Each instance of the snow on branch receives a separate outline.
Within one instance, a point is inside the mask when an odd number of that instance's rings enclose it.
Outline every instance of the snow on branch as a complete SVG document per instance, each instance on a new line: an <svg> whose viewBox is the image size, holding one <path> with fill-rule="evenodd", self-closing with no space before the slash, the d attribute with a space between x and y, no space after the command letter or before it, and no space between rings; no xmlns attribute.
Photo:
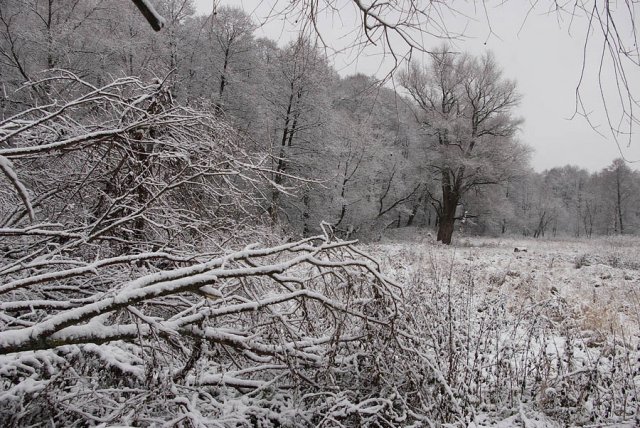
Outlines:
<svg viewBox="0 0 640 428"><path fill-rule="evenodd" d="M0 155L0 168L13 187L15 188L23 203L28 212L29 218L33 221L35 217L34 211L26 188L19 180L17 175L13 169L10 161L4 156Z"/></svg>
<svg viewBox="0 0 640 428"><path fill-rule="evenodd" d="M222 262L218 260L171 271L147 275L118 287L119 291L112 290L113 298L101 294L90 299L91 303L55 314L50 313L45 319L28 327L0 332L0 353L7 353L49 348L73 343L104 342L106 331L104 324L97 328L90 323L93 318L116 311L157 298L184 293L189 293L207 299L214 294L202 292L203 287L216 285L232 279L260 277L276 273L283 274L302 264L339 269L355 268L372 274L370 303L374 301L373 296L393 296L369 263L351 259L331 261L326 259L326 253L339 248L347 249L348 243L327 243L317 246L310 246L304 241L296 245L288 246L279 251L289 250L302 253L281 262L249 266L245 260L258 260L254 254L262 251L243 251L226 256ZM215 311L209 311L207 317L227 315L252 311L293 300L314 300L327 308L343 311L366 320L378 322L376 318L350 309L342 303L307 289L280 294L275 289L254 301L232 306L232 310L222 308ZM41 285L52 280L82 274L83 269L73 269L62 275L41 276L35 283ZM223 291L226 287L222 285L215 289L215 300L235 301L235 296L225 296ZM166 325L168 330L175 331L175 326L185 327L184 319L179 318ZM83 331L69 330L69 326L88 323ZM122 338L129 337L119 326L115 338L122 332ZM136 337L144 333L132 327ZM274 256L280 252L275 249Z"/></svg>
<svg viewBox="0 0 640 428"><path fill-rule="evenodd" d="M60 275L41 276L20 294L4 293L13 301L0 304L4 326L0 334L0 360L12 373L21 372L41 358L63 358L50 369L57 372L75 360L91 367L94 356L108 372L134 374L128 382L142 381L159 369L166 370L164 383L175 387L224 386L246 393L265 388L286 391L296 382L315 384L310 380L328 368L351 364L347 349L364 346L374 333L389 328L395 316L396 286L377 271L376 265L351 249L353 244L348 242L329 242L323 236L272 247L243 249L205 262L171 270L154 272L118 284L112 281L108 291L96 290L92 296L73 285L86 274L86 267L69 269ZM23 378L5 377L7 382L16 382L13 395L0 398L5 408L10 408L25 397L42 390L47 382L38 372L26 371ZM104 278L115 259L91 266L96 282ZM35 301L33 297L54 286L60 291L58 301ZM163 354L163 368L152 365L158 351ZM27 299L21 305L19 295ZM197 366L202 372L191 372Z"/></svg>

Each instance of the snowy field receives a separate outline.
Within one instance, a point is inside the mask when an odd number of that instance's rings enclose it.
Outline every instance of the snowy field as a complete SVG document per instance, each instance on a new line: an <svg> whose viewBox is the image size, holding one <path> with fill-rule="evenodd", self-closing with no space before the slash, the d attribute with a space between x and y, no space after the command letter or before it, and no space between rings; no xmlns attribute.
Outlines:
<svg viewBox="0 0 640 428"><path fill-rule="evenodd" d="M602 334L617 333L634 342L639 340L640 312L640 239L631 237L542 240L483 238L466 237L460 238L450 247L436 245L429 236L409 243L388 239L384 244L372 246L372 252L389 264L383 270L401 281L409 280L418 273L434 274L433 267L451 269L452 277L460 282L466 273L472 270L477 290L490 295L509 295L513 300L513 304L541 302L553 299L565 302L572 312L567 315L579 322L585 329ZM405 266L398 261L410 261Z"/></svg>
<svg viewBox="0 0 640 428"><path fill-rule="evenodd" d="M470 426L639 426L638 404L640 381L640 239L628 237L547 240L458 237L452 246L437 245L432 237L414 230L406 230L368 248L383 262L383 271L405 285L406 304L424 330L426 352L431 354L456 395L468 395L469 401L478 411Z"/></svg>

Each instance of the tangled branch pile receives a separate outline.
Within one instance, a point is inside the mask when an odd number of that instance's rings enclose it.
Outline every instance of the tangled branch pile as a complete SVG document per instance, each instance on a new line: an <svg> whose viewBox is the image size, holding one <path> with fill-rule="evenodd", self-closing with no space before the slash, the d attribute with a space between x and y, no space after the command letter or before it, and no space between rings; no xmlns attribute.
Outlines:
<svg viewBox="0 0 640 428"><path fill-rule="evenodd" d="M32 85L33 93L53 101L27 110L0 123L2 170L9 183L0 194L0 329L0 418L3 426L100 423L153 424L167 422L183 426L279 424L355 418L392 411L392 404L360 385L370 381L371 349L387 339L395 312L393 285L380 274L377 265L347 242L332 242L325 236L265 247L245 243L260 237L261 193L270 180L259 155L242 149L240 136L216 114L175 107L161 81L148 86L133 78L120 79L99 89L69 73L60 71Z"/></svg>

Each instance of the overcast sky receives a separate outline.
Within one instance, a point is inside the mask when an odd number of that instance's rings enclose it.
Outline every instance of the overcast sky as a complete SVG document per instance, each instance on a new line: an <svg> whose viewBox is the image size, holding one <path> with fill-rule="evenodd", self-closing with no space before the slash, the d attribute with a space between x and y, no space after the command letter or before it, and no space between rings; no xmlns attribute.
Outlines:
<svg viewBox="0 0 640 428"><path fill-rule="evenodd" d="M617 145L610 132L600 97L597 74L602 43L595 35L591 35L593 42L587 52L587 72L584 80L582 93L593 123L599 128L600 136L581 116L570 120L575 110L576 101L575 92L582 68L586 20L577 16L570 27L567 20L562 21L556 13L550 14L540 6L527 16L528 0L506 1L502 0L494 2L498 6L480 10L469 9L464 11L469 17L446 17L448 28L453 32L465 31L465 39L456 43L455 48L477 54L491 49L504 70L505 77L516 80L523 99L517 113L525 120L519 138L534 148L533 165L537 171L568 164L576 165L594 171L609 165L620 154L619 147L626 159L633 161L640 159L640 138L635 134L628 148L628 137L621 137ZM297 34L296 25L279 17L267 19L274 1L246 0L239 1L219 0L216 3L240 6L253 16L255 21L263 24L255 35L273 39L284 45ZM331 55L334 66L343 75L359 72L371 75L384 76L393 62L374 47L359 55L353 50ZM340 16L323 17L320 27L325 42L338 50L344 47L350 30L357 24L351 6L340 10ZM195 0L199 14L211 13L213 0ZM605 68L603 72L605 88L611 90L612 70ZM635 69L630 81L637 91L640 82L640 73ZM439 46L441 40L424 40L427 47ZM279 0L279 6L288 6L289 0ZM614 107L609 110L612 115L618 113ZM640 170L640 164L636 163L632 167ZM552 4L543 0L540 4Z"/></svg>

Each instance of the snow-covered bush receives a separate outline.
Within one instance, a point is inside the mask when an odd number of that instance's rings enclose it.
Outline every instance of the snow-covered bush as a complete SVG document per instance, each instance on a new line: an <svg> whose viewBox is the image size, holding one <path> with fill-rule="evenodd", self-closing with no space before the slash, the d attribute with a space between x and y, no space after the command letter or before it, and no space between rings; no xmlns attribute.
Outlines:
<svg viewBox="0 0 640 428"><path fill-rule="evenodd" d="M374 263L345 243L332 243L320 238L314 238L270 248L253 247L201 262L191 261L184 267L141 275L132 268L131 280L113 284L108 292L82 293L82 281L98 281L110 272L94 266L90 273L76 267L56 272L27 285L17 279L6 284L15 289L3 294L3 330L0 334L2 396L1 416L4 426L42 424L52 421L61 425L82 421L152 424L173 419L197 425L215 422L248 425L255 423L293 425L297 419L356 417L361 410L366 417L369 407L388 406L377 402L379 388L362 387L371 364L370 350L387 342L386 326L394 318L394 296L389 283L380 275ZM57 289L58 299L44 300L37 295ZM347 389L357 390L357 395L346 394Z"/></svg>

